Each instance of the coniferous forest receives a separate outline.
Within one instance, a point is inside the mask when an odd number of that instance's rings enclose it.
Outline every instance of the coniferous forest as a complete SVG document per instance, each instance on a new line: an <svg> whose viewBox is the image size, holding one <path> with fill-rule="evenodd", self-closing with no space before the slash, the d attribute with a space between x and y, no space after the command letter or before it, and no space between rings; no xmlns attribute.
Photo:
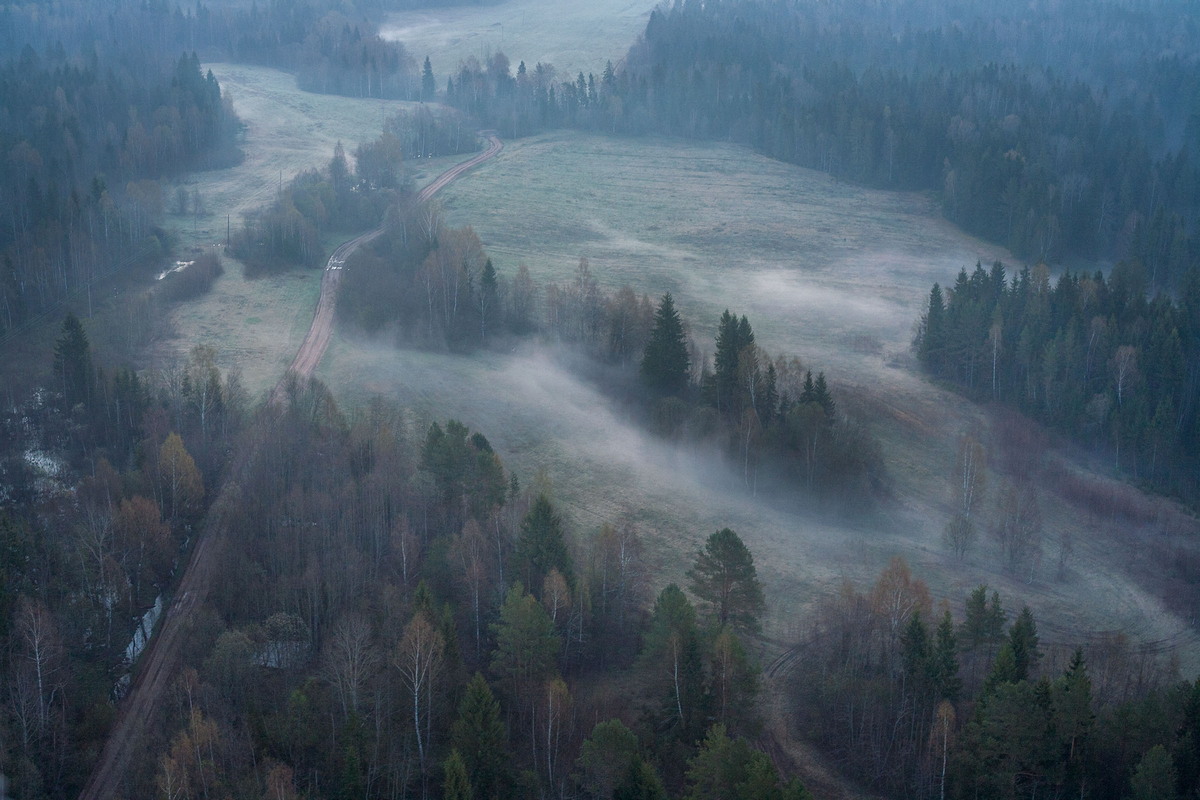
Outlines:
<svg viewBox="0 0 1200 800"><path fill-rule="evenodd" d="M1120 262L1109 275L1064 272L1052 283L1045 265L1009 276L1003 264L997 262L987 271L979 264L969 276L964 268L951 288L934 285L914 343L921 362L932 376L954 385L972 397L1010 404L1111 459L1114 467L1155 488L1197 502L1200 455L1200 271L1192 271L1176 300L1161 294L1149 301L1146 271L1139 262Z"/></svg>
<svg viewBox="0 0 1200 800"><path fill-rule="evenodd" d="M446 99L511 136L562 125L633 134L654 133L745 142L767 155L871 186L937 191L946 217L974 234L1003 245L1026 262L1121 258L1139 260L1152 290L1178 286L1200 257L1194 226L1200 202L1200 85L1193 55L1200 50L1200 33L1184 2L1162 4L1161 14L1127 12L1118 5L1078 1L1018 11L981 2L936 3L910 0L882 15L873 3L839 3L835 9L807 3L677 2L653 11L644 34L620 63L597 75L557 78L551 65L517 65L515 77L502 53L486 64L468 63L449 79ZM1131 57L1148 49L1163 55L1151 60Z"/></svg>
<svg viewBox="0 0 1200 800"><path fill-rule="evenodd" d="M0 335L114 271L114 264L125 267L164 255L167 245L155 228L166 201L157 178L232 156L235 116L222 100L220 88L211 73L204 74L195 53L149 53L120 41L69 54L60 45L43 54L28 45L0 67L0 90L7 104L0 123L0 217Z"/></svg>

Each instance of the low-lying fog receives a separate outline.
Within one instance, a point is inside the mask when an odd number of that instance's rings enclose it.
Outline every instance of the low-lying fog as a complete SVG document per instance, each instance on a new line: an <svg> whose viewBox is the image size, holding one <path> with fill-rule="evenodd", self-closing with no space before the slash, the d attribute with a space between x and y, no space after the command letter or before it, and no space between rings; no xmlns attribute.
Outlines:
<svg viewBox="0 0 1200 800"><path fill-rule="evenodd" d="M370 342L341 334L318 372L349 405L378 394L412 410L413 433L419 436L431 421L455 418L484 433L525 486L543 473L578 539L587 539L605 522L635 521L644 535L659 587L669 581L681 582L704 538L721 526L736 529L752 549L769 598L767 636L784 640L803 619L796 611L817 596L835 590L844 577L866 585L893 554L902 553L936 593L957 605L972 587L983 580L999 588L1010 605L1030 601L1040 615L1066 614L1085 623L1081 630L1124 628L1148 632L1149 638L1167 638L1182 629L1180 623L1163 615L1156 601L1103 564L1087 565L1103 593L1079 579L1067 585L1030 587L989 573L986 564L949 565L938 544L939 530L930 531L926 521L932 510L923 498L902 497L866 523L845 523L799 509L795 497L756 496L744 483L738 466L700 446L674 444L642 430L610 399L575 373L566 354L532 345L519 346L514 352L451 356L395 348L388 342ZM1054 623L1045 626L1047 642L1056 642Z"/></svg>
<svg viewBox="0 0 1200 800"><path fill-rule="evenodd" d="M865 549L860 533L774 507L745 487L740 470L703 446L677 445L642 430L613 401L573 372L568 354L532 345L519 346L514 352L452 357L392 348L389 344L355 340L342 336L321 368L319 376L338 386L351 374L361 377L357 386L339 392L350 403L378 394L413 410L415 430L422 431L430 421L456 417L486 435L525 486L543 471L555 499L574 523L576 536L589 536L605 522L636 521L663 580L680 581L704 538L719 527L733 527L749 539L762 576L772 588L771 599L782 617L789 603L810 598L818 583L826 588L843 575L863 578L860 553L846 547L848 540Z"/></svg>
<svg viewBox="0 0 1200 800"><path fill-rule="evenodd" d="M726 307L750 317L760 344L773 353L792 353L828 373L842 399L874 428L884 448L894 494L868 522L844 523L806 511L793 497L770 503L745 487L739 470L711 452L671 444L645 432L610 400L567 368L562 358L526 345L513 352L455 356L394 349L391 341L365 342L342 328L318 373L349 403L377 394L414 409L422 424L453 416L485 434L525 484L544 470L559 502L583 537L627 513L643 528L663 581L680 580L705 536L726 525L739 531L753 551L772 601L770 634L785 635L799 605L835 588L843 576L866 585L894 554L903 555L940 597L956 605L982 581L998 589L1011 607L1028 601L1051 632L1126 629L1162 640L1187 628L1130 579L1111 547L1069 509L1046 498L1047 552L1060 523L1076 527L1077 564L1065 583L1054 582L1050 555L1032 585L1003 573L985 535L964 565L952 561L941 544L956 439L980 418L979 408L929 384L915 369L908 343L932 281L952 282L957 270L1004 254L962 234L939 218L927 198L847 187L815 173L768 161L739 148L664 140L616 140L577 134L554 134L509 144L502 156L452 186L442 198L451 223L473 225L503 275L525 262L539 283L569 280L581 255L589 258L594 276L609 289L626 283L655 297L670 289L702 348L710 349L717 316Z"/></svg>

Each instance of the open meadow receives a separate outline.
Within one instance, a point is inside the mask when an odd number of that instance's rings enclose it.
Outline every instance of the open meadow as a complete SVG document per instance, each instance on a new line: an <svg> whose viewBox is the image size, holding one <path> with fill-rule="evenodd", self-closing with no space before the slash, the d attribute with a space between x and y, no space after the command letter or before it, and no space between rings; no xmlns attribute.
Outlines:
<svg viewBox="0 0 1200 800"><path fill-rule="evenodd" d="M296 89L294 76L268 67L218 63L208 64L246 127L240 145L246 157L234 167L190 173L165 191L168 208L178 187L200 194L206 212L201 215L166 215L163 225L177 238L182 259L204 248L224 245L228 225L237 230L245 215L271 202L280 186L302 171L327 165L339 140L350 157L358 143L372 140L380 134L384 119L415 104L388 100L318 95ZM207 295L172 308L169 317L171 336L156 343L151 360L160 365L183 360L196 343L216 347L222 367L240 366L247 389L257 397L274 384L290 364L309 326L320 289L320 272L300 271L245 280L239 261L225 257L225 272ZM418 186L458 159L432 159L428 166L410 167L410 175ZM323 244L328 252L349 235L330 235Z"/></svg>
<svg viewBox="0 0 1200 800"><path fill-rule="evenodd" d="M772 161L739 147L659 139L630 140L574 133L556 133L509 143L501 156L448 189L441 199L451 224L472 224L503 276L525 262L538 283L568 280L584 255L597 279L609 289L625 283L654 297L671 290L700 345L710 349L717 317L725 307L750 317L760 344L772 353L789 353L828 373L848 409L868 422L883 444L894 496L867 520L846 524L803 510L791 498L758 498L719 457L674 446L638 430L597 390L574 376L554 354L535 348L465 357L397 350L387 341L367 342L341 328L318 374L350 405L377 393L412 409L419 424L454 416L486 434L525 482L543 469L582 536L626 514L646 531L662 580L680 580L704 536L723 526L737 529L754 552L771 601L770 635L786 636L802 605L848 578L866 583L896 554L903 555L935 593L956 606L981 581L999 589L1009 606L1032 605L1049 642L1066 642L1113 629L1138 632L1139 639L1171 641L1190 672L1199 667L1195 635L1129 572L1138 547L1129 530L1119 536L1046 492L1041 503L1046 524L1045 560L1031 582L1005 574L986 534L963 564L953 560L942 545L957 437L985 420L978 407L927 383L915 370L909 340L931 283L951 281L959 268L1006 255L948 226L925 196L872 191L836 182L827 176ZM1055 541L1063 525L1072 527L1075 555L1064 581L1054 580Z"/></svg>
<svg viewBox="0 0 1200 800"><path fill-rule="evenodd" d="M596 0L586 3L552 3L545 0L509 0L497 3L407 11L390 14L380 28L382 38L402 42L418 63L429 56L441 88L460 62L474 56L482 65L493 52L503 52L510 59L514 73L522 59L530 70L538 63L554 65L560 77L571 77L579 72L595 74L598 80L608 60L616 64L643 29L657 0Z"/></svg>

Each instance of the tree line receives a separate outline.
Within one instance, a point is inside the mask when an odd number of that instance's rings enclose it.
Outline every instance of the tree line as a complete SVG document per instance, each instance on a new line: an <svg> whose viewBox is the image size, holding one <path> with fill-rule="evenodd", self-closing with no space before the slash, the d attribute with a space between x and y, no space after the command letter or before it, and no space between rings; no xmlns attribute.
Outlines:
<svg viewBox="0 0 1200 800"><path fill-rule="evenodd" d="M1116 468L1158 489L1196 502L1200 431L1200 284L1195 275L1183 285L1176 299L1163 295L1147 300L1149 277L1138 262L1121 262L1110 275L1064 272L1052 284L1047 267L1025 268L1011 277L999 261L989 270L978 264L971 274L964 269L945 291L935 283L914 342L922 364L931 374L972 397L1006 403L1109 456Z"/></svg>
<svg viewBox="0 0 1200 800"><path fill-rule="evenodd" d="M63 299L119 268L161 255L168 247L155 226L164 206L160 177L210 161L218 151L230 146L236 120L211 72L203 74L194 53L171 58L160 53L141 61L134 48L69 55L59 48L42 55L28 45L0 65L0 94L10 111L0 122L0 272L0 334L52 308Z"/></svg>
<svg viewBox="0 0 1200 800"><path fill-rule="evenodd" d="M144 52L199 52L205 60L268 65L294 73L301 88L311 91L352 96L419 99L420 84L416 64L402 44L381 39L373 19L394 5L373 0L359 0L355 3L308 0L299 2L229 3L181 3L170 0L116 0L101 7L79 0L53 4L49 15L40 12L47 4L9 4L0 10L0 20L13 53L29 42L36 49L58 45L88 51L93 47L108 47L117 37L130 36L132 47Z"/></svg>
<svg viewBox="0 0 1200 800"><path fill-rule="evenodd" d="M159 260L172 246L155 224L170 204L176 213L203 214L203 200L182 190L173 198L165 197L161 179L184 170L229 163L240 156L235 147L237 120L213 75L200 70L200 56L267 64L295 72L301 88L320 92L409 99L432 98L414 62L400 44L382 41L368 15L382 12L380 3L338 4L319 2L216 5L121 0L101 6L79 0L50 4L4 4L0 11L0 95L9 111L0 122L0 335L46 312L99 279ZM312 242L331 212L308 174L295 194L319 195L284 204L263 225L268 244L294 260L312 259L319 250ZM452 137L438 118L426 112L394 130L413 157L445 154L475 144L458 123ZM261 270L277 256L245 247L243 253Z"/></svg>
<svg viewBox="0 0 1200 800"><path fill-rule="evenodd" d="M1200 201L1200 173L1195 162L1200 140L1200 118L1190 111L1200 95L1200 75L1193 61L1178 55L1137 61L1130 53L1175 52L1179 36L1196 44L1194 30L1180 33L1166 24L1171 4L1138 12L1080 3L1036 13L1037 24L965 2L961 19L925 2L902 3L892 19L873 17L853 4L839 4L836 12L804 3L678 3L653 11L645 31L620 64L598 75L558 76L552 65L518 66L514 77L502 52L483 63L469 58L447 80L445 99L512 137L555 126L572 126L637 135L651 132L743 142L773 157L869 185L938 191L947 219L1034 262L1075 257L1140 259L1153 289L1176 287L1200 259L1193 222ZM1051 54L1017 34L1031 25L1059 42Z"/></svg>
<svg viewBox="0 0 1200 800"><path fill-rule="evenodd" d="M1155 655L1141 652L1120 635L1103 637L1075 650L1068 641L1048 649L1027 606L1014 615L986 585L975 588L956 615L945 602L935 611L927 586L896 558L866 591L847 582L837 594L820 601L795 649L790 683L796 732L808 736L861 781L894 795L1000 799L1083 795L1100 798L1184 798L1192 796L1200 776L1200 681L1180 681L1172 668Z"/></svg>

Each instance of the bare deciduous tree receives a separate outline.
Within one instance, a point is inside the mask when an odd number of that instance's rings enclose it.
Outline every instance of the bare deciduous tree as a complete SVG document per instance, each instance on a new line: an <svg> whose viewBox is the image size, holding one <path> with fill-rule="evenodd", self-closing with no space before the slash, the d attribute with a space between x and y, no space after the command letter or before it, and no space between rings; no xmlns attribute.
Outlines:
<svg viewBox="0 0 1200 800"><path fill-rule="evenodd" d="M944 530L944 537L957 559L963 558L976 537L975 515L982 502L986 487L986 455L982 445L973 433L965 433L959 440L952 488L954 514Z"/></svg>
<svg viewBox="0 0 1200 800"><path fill-rule="evenodd" d="M1042 554L1042 522L1036 489L1030 481L1019 484L1007 484L998 498L996 521L993 526L993 533L1001 549L1007 567L1015 573L1025 573L1027 581L1032 581Z"/></svg>
<svg viewBox="0 0 1200 800"><path fill-rule="evenodd" d="M17 651L13 669L16 674L16 695L25 716L20 722L25 738L40 736L47 728L50 722L52 708L61 691L62 685L60 674L64 652L57 625L49 608L39 600L22 598L19 603L14 623Z"/></svg>
<svg viewBox="0 0 1200 800"><path fill-rule="evenodd" d="M432 733L432 721L435 692L434 687L443 659L445 644L442 636L424 612L418 612L409 623L402 639L393 653L392 661L410 692L412 701L412 722L416 737L419 758L423 771L427 772L429 764L427 759Z"/></svg>
<svg viewBox="0 0 1200 800"><path fill-rule="evenodd" d="M487 560L489 545L478 523L472 518L467 521L460 534L453 542L451 548L452 557L460 568L459 579L470 597L474 627L475 651L476 658L480 657L482 645L482 599L488 587L489 575Z"/></svg>
<svg viewBox="0 0 1200 800"><path fill-rule="evenodd" d="M371 626L365 619L353 612L340 619L333 627L326 641L323 658L323 675L335 691L344 716L359 709L363 690L378 664L378 656L373 644Z"/></svg>

